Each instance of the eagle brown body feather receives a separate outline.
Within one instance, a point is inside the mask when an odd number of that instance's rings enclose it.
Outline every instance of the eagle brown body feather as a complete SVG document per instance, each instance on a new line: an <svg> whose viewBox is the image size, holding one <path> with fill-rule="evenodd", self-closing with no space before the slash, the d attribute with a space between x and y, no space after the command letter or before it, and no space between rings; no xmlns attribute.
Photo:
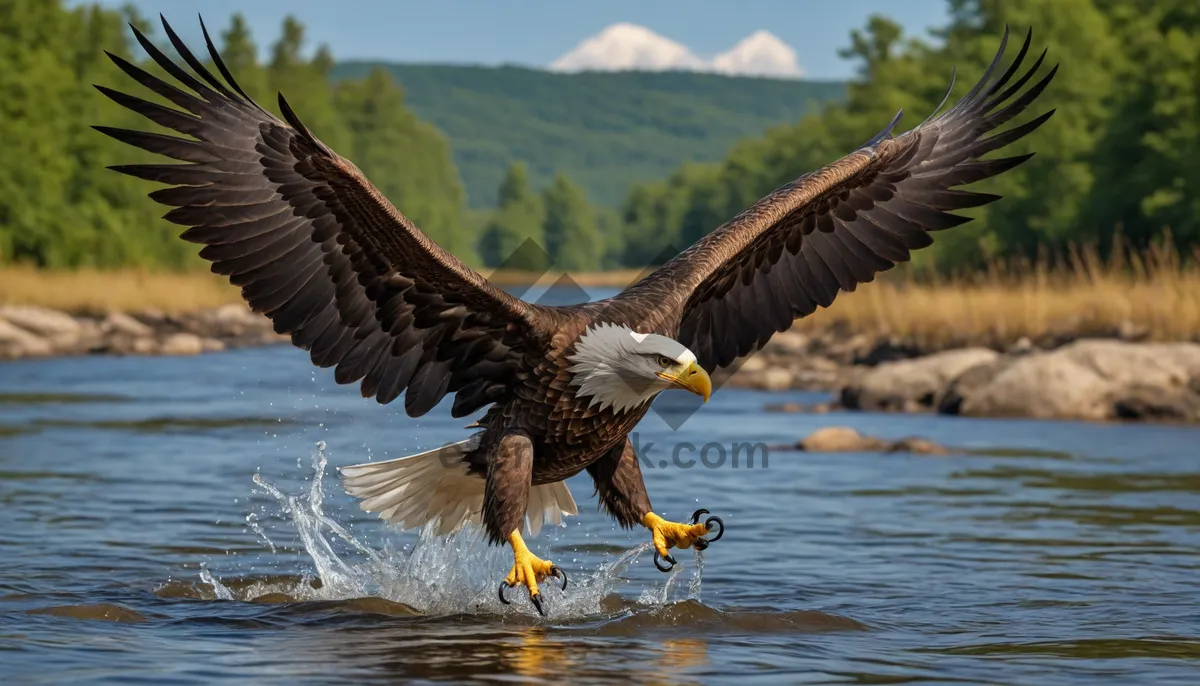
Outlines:
<svg viewBox="0 0 1200 686"><path fill-rule="evenodd" d="M890 134L898 119L858 150L771 193L621 294L607 301L555 308L526 303L496 287L428 238L376 190L355 166L319 141L280 97L281 121L243 93L204 32L218 79L193 55L163 19L168 38L192 72L177 65L134 28L138 42L180 88L117 56L109 55L125 73L176 107L169 107L98 86L110 99L185 137L102 127L97 129L125 143L184 163L116 166L116 171L168 185L150 197L173 208L165 218L188 227L181 237L200 245L214 272L228 276L254 310L264 314L320 367L333 367L337 383L360 383L362 394L385 405L402 395L409 416L421 416L451 394L453 416L466 416L486 407L480 446L465 456L472 472L487 480L483 518L492 541L500 542L521 523L530 486L560 481L587 469L595 481L601 504L622 526L636 525L651 507L628 435L650 404L619 413L576 395L568 360L590 325L607 321L679 340L707 370L730 365L803 317L933 242L929 233L969 221L951 211L987 204L998 197L954 188L999 174L1028 158L980 159L1036 129L1052 112L984 138L1027 108L1049 82L1055 71L1030 84L1044 57L1018 76L1029 47L1029 36L1008 70L997 76L1008 30L993 63L972 91L946 112L895 138Z"/></svg>

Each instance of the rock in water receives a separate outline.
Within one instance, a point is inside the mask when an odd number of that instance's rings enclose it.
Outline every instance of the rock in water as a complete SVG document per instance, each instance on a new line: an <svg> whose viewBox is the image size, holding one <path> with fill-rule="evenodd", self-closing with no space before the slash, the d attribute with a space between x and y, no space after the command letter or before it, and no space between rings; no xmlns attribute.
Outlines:
<svg viewBox="0 0 1200 686"><path fill-rule="evenodd" d="M864 436L853 428L841 426L835 426L819 429L797 443L795 448L809 452L868 452L879 451L885 449L885 443L877 438Z"/></svg>
<svg viewBox="0 0 1200 686"><path fill-rule="evenodd" d="M833 426L819 429L796 443L795 448L808 452L877 452L927 454L935 454L940 455L949 454L950 450L925 438L915 436L907 437L894 441L888 441L881 438L863 435L851 427Z"/></svg>
<svg viewBox="0 0 1200 686"><path fill-rule="evenodd" d="M918 358L884 363L863 372L854 383L842 388L841 403L845 408L873 411L911 411L932 407L938 394L953 380L970 368L994 362L1000 355L996 352L986 348L976 347L942 352Z"/></svg>
<svg viewBox="0 0 1200 686"><path fill-rule="evenodd" d="M1164 418L1200 422L1200 345L1191 343L1130 343L1112 340L1081 340L1053 351L1024 355L997 369L991 379L971 384L972 388L962 390L958 413L971 416L1017 416L1038 418L1104 420L1123 418Z"/></svg>
<svg viewBox="0 0 1200 686"><path fill-rule="evenodd" d="M903 438L889 444L886 449L886 452L897 452L917 454L938 455L945 455L950 453L949 449L928 439L915 436Z"/></svg>

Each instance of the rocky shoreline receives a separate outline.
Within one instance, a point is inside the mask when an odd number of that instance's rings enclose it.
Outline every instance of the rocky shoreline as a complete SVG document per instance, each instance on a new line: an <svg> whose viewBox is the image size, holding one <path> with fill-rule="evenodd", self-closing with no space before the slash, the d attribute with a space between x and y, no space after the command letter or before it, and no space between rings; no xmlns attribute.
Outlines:
<svg viewBox="0 0 1200 686"><path fill-rule="evenodd" d="M768 405L768 410L787 412L821 412L838 409L880 412L924 412L979 417L1013 417L1099 421L1122 420L1152 420L1200 423L1200 342L1155 343L1115 338L1078 339L1042 349L1024 339L1003 352L980 346L930 352L893 340L819 339L791 331L778 335L765 349L720 380L734 387L768 390L807 390L832 392L833 401L811 406L788 403Z"/></svg>
<svg viewBox="0 0 1200 686"><path fill-rule="evenodd" d="M924 412L981 417L1022 417L1055 419L1200 421L1200 342L1154 343L1137 341L1136 332L1118 332L1111 338L1041 341L1036 345L1025 338L1002 351L980 346L931 351L903 340L826 332L815 336L790 330L775 336L761 352L746 359L736 369L714 375L717 385L772 391L803 390L830 392L834 400L811 407L790 403L768 405L768 411L817 412L839 409L884 412ZM268 320L240 304L178 315L152 311L83 317L34 306L0 306L0 360L84 354L149 355L192 355L241 347L287 343L287 337L274 333Z"/></svg>
<svg viewBox="0 0 1200 686"><path fill-rule="evenodd" d="M97 354L134 355L192 355L234 348L287 342L288 338L275 333L269 320L238 304L231 304L214 309L176 315L149 310L132 314L114 313L103 316L77 316L41 307L17 305L0 307L0 360L56 356Z"/></svg>

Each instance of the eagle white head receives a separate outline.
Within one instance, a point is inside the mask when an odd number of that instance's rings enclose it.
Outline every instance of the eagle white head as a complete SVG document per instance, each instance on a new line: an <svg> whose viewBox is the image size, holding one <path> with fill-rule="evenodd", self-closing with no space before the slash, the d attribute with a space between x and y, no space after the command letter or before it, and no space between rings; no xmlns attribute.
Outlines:
<svg viewBox="0 0 1200 686"><path fill-rule="evenodd" d="M571 385L578 387L577 396L591 398L589 406L600 405L601 410L610 406L619 413L650 402L659 392L673 388L680 388L702 396L706 402L712 393L711 378L697 362L695 354L676 340L656 334L643 334L621 325L603 323L589 328L577 342L575 352L567 358L573 365L567 370L572 374Z"/></svg>

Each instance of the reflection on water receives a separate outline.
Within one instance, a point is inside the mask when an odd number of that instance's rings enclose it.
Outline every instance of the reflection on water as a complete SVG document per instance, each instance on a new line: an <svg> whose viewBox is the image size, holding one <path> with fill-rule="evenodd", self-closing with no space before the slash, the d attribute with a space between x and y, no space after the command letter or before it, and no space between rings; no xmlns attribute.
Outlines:
<svg viewBox="0 0 1200 686"><path fill-rule="evenodd" d="M763 413L766 402L818 402L820 396L724 390L676 432L651 415L637 430L666 453L674 441L785 444L833 422L885 437L920 435L964 449L956 455L778 453L764 470L645 468L656 511L678 519L703 506L724 519L729 532L701 558L689 551L671 576L654 570L644 532L620 530L593 506L586 474L570 480L582 514L530 541L535 552L562 565L572 577L568 592L546 586L548 618L539 618L526 601L500 606L494 588L512 562L507 549L488 548L472 530L445 540L386 531L323 475L334 466L407 454L463 436L463 423L442 410L416 421L340 387L289 347L178 358L121 358L30 361L0 366L0 665L21 683L124 682L132 674L152 683L466 682L791 683L1193 683L1200 656L1200 431L1188 427L1084 424L867 414L810 416Z"/></svg>

